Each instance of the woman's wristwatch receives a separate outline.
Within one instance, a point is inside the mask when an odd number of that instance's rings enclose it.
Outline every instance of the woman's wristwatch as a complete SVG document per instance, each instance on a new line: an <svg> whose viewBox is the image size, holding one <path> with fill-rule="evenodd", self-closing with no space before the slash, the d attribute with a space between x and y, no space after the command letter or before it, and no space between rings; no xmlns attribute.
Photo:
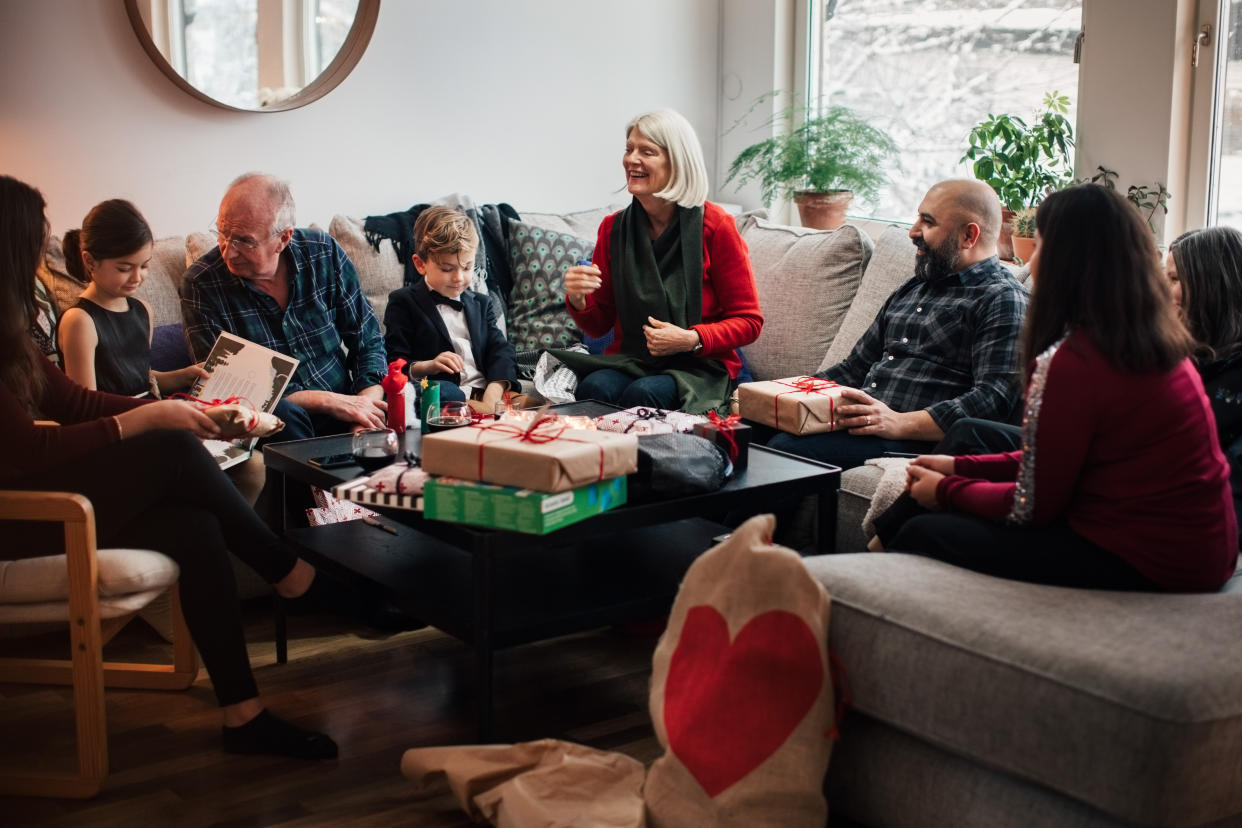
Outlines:
<svg viewBox="0 0 1242 828"><path fill-rule="evenodd" d="M698 338L698 342L692 349L691 354L697 354L702 352L704 347L701 335L696 329L692 329L696 334Z"/></svg>

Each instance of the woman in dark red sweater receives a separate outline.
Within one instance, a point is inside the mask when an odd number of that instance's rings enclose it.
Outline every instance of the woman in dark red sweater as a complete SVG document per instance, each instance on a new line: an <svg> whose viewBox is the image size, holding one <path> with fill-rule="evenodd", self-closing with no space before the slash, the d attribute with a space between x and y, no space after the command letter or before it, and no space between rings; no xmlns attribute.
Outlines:
<svg viewBox="0 0 1242 828"><path fill-rule="evenodd" d="M742 365L735 350L756 340L764 323L747 249L730 215L706 199L708 179L697 137L685 117L668 109L637 116L627 127L623 165L632 205L601 222L592 263L569 268L564 279L568 309L583 331L598 338L613 330L615 337L603 356L555 352L579 377L578 399L598 399L627 407L642 405L700 413L722 408Z"/></svg>
<svg viewBox="0 0 1242 828"><path fill-rule="evenodd" d="M233 571L227 554L231 550L272 584L279 595L303 602L320 603L328 583L260 520L199 441L220 433L213 421L194 406L180 401L151 401L88 390L69 379L41 354L28 333L36 311L32 278L47 240L44 199L37 190L8 176L0 176L0 433L4 433L6 450L0 464L0 489L78 492L93 502L99 546L155 549L179 564L183 613L223 711L223 746L227 752L272 753L311 759L335 758L338 746L328 736L284 722L264 710L250 667ZM56 554L59 534L41 531L49 526L5 526L6 556L20 549L41 555ZM59 425L35 425L35 416L54 419Z"/></svg>
<svg viewBox="0 0 1242 828"><path fill-rule="evenodd" d="M1034 287L1021 346L1029 367L1021 450L1004 454L955 457L938 455L915 458L909 469L908 492L931 513L914 516L883 540L887 549L923 554L995 575L1046 583L1102 588L1216 591L1232 576L1237 562L1237 530L1225 460L1218 443L1212 411L1190 356L1195 345L1170 298L1151 233L1132 206L1119 194L1097 185L1084 185L1051 194L1037 210L1037 247L1030 264Z"/></svg>

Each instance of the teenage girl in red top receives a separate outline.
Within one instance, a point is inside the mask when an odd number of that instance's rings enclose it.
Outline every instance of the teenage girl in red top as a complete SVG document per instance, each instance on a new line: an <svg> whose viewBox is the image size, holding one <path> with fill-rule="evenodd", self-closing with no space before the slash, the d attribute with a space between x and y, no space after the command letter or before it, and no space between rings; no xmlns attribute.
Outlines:
<svg viewBox="0 0 1242 828"><path fill-rule="evenodd" d="M1237 563L1237 526L1230 495L1228 467L1219 445L1212 411L1190 356L1196 346L1170 297L1152 234L1134 208L1119 194L1094 184L1054 192L1038 207L1036 249L1030 263L1034 286L1021 346L1029 363L1021 450L1002 454L967 456L929 455L911 461L908 491L929 512L910 519L883 538L886 549L923 554L983 572L1028 581L1099 588L1215 591L1231 578Z"/></svg>

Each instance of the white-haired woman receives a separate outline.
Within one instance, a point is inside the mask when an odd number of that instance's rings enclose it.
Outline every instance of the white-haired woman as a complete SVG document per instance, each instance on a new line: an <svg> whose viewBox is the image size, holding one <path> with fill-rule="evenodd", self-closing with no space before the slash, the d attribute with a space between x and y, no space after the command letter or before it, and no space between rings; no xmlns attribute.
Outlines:
<svg viewBox="0 0 1242 828"><path fill-rule="evenodd" d="M599 228L593 264L570 267L564 279L568 309L584 332L597 338L612 330L615 337L602 356L556 352L579 376L578 399L598 399L627 407L641 405L702 413L723 408L742 364L735 349L755 341L764 325L747 249L730 214L706 200L708 178L697 136L686 118L667 108L638 116L627 125L623 167L632 204L604 220Z"/></svg>

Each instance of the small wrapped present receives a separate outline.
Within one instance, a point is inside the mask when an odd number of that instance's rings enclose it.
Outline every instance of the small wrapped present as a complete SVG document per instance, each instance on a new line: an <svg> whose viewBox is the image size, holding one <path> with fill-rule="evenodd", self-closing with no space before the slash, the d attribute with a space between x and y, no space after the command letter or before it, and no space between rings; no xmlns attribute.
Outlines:
<svg viewBox="0 0 1242 828"><path fill-rule="evenodd" d="M637 471L637 436L571 428L556 419L544 419L528 428L514 423L494 421L427 435L423 437L421 466L429 474L528 488L544 492L566 491L589 483L629 474Z"/></svg>
<svg viewBox="0 0 1242 828"><path fill-rule="evenodd" d="M432 478L427 481L424 514L428 518L536 534L544 534L585 519L625 503L627 498L627 477L621 476L557 493L538 492L527 488L519 488L444 477Z"/></svg>
<svg viewBox="0 0 1242 828"><path fill-rule="evenodd" d="M318 526L344 522L365 517L377 517L375 512L357 504L339 499L331 493L317 487L312 487L312 491L315 507L305 509L310 526Z"/></svg>
<svg viewBox="0 0 1242 828"><path fill-rule="evenodd" d="M670 433L691 433L696 425L708 422L705 417L683 413L684 412L639 406L594 418L598 430L639 435Z"/></svg>
<svg viewBox="0 0 1242 828"><path fill-rule="evenodd" d="M768 425L791 434L801 435L833 431L838 428L836 409L840 402L839 397L846 387L828 380L805 376L763 382L743 383L738 386L739 411L742 418Z"/></svg>
<svg viewBox="0 0 1242 828"><path fill-rule="evenodd" d="M708 422L696 424L692 433L710 440L726 453L733 465L734 473L747 468L752 428L748 425L742 422L739 414L733 414L727 417L720 417L714 411L708 414Z"/></svg>

